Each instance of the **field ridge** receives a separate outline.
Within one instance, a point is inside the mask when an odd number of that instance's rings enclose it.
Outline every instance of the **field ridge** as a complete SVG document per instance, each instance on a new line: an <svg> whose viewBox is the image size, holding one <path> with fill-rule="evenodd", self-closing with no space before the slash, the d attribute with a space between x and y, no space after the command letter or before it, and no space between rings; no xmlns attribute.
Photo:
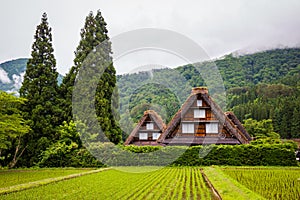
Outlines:
<svg viewBox="0 0 300 200"><path fill-rule="evenodd" d="M222 198L224 200L238 199L243 200L254 199L261 200L265 200L265 198L249 189L226 174L222 172L222 170L216 166L212 167L205 167L204 170L205 175L206 175L213 186L217 191Z"/></svg>

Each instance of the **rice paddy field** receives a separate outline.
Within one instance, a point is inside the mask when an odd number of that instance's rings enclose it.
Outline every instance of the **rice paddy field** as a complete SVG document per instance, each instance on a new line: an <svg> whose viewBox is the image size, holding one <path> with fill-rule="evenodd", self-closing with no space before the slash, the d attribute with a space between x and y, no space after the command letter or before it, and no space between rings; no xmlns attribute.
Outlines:
<svg viewBox="0 0 300 200"><path fill-rule="evenodd" d="M300 199L300 168L258 167L205 167L203 170L198 167L167 167L159 169L148 167L129 167L127 168L95 170L71 169L9 170L0 170L0 199L152 199L219 199L218 194L223 199L288 199L286 200ZM42 182L53 178L53 181L46 184L40 184L24 189L15 186L28 184L33 181ZM18 188L9 192L1 193L6 188ZM72 174L72 178L64 179ZM77 177L76 174L82 174Z"/></svg>
<svg viewBox="0 0 300 200"><path fill-rule="evenodd" d="M53 183L18 192L15 192L0 196L0 199L213 199L211 191L206 185L203 179L199 168L164 168L163 169L147 173L132 173L124 172L112 169L101 172L63 181Z"/></svg>
<svg viewBox="0 0 300 200"><path fill-rule="evenodd" d="M289 200L300 200L300 168L225 168L223 171L230 176L251 190L270 200L282 200L280 199Z"/></svg>
<svg viewBox="0 0 300 200"><path fill-rule="evenodd" d="M23 169L21 170L0 170L0 188L8 187L11 186L30 182L44 179L49 178L53 178L57 177L62 176L78 173L90 170L92 169L39 169L31 170L27 169Z"/></svg>

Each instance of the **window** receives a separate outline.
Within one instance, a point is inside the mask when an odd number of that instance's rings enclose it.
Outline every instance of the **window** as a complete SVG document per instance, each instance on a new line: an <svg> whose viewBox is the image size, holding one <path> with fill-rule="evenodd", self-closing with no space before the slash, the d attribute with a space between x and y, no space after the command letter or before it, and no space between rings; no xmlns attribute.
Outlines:
<svg viewBox="0 0 300 200"><path fill-rule="evenodd" d="M197 100L197 106L202 106L202 100Z"/></svg>
<svg viewBox="0 0 300 200"><path fill-rule="evenodd" d="M139 140L147 140L148 138L148 133L139 133Z"/></svg>
<svg viewBox="0 0 300 200"><path fill-rule="evenodd" d="M194 112L194 118L205 118L206 117L206 113L204 109L195 109Z"/></svg>
<svg viewBox="0 0 300 200"><path fill-rule="evenodd" d="M154 127L153 123L147 123L146 125L146 129L149 130L153 130L154 128Z"/></svg>
<svg viewBox="0 0 300 200"><path fill-rule="evenodd" d="M219 132L218 129L218 123L207 123L206 126L206 133L218 133Z"/></svg>
<svg viewBox="0 0 300 200"><path fill-rule="evenodd" d="M158 133L153 133L152 138L154 139L152 140L157 140L160 136L162 134Z"/></svg>
<svg viewBox="0 0 300 200"><path fill-rule="evenodd" d="M194 133L194 124L182 124L182 133Z"/></svg>

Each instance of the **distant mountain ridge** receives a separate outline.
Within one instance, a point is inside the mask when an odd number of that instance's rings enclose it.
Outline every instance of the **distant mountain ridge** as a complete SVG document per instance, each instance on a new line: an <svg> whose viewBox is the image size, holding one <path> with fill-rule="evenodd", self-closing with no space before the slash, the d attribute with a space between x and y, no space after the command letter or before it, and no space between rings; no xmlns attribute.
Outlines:
<svg viewBox="0 0 300 200"><path fill-rule="evenodd" d="M23 79L25 74L28 58L21 58L9 61L0 64L0 90L10 93L14 93L18 94L19 90L22 85ZM58 76L58 83L61 84L63 77L60 73Z"/></svg>

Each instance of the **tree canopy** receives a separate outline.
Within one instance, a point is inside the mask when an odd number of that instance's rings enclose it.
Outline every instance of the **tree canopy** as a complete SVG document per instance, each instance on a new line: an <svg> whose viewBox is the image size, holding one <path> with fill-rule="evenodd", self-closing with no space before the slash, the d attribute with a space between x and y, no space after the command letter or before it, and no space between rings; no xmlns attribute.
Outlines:
<svg viewBox="0 0 300 200"><path fill-rule="evenodd" d="M32 130L31 134L28 135L27 142L28 142L27 155L31 160L31 166L36 160L36 155L38 155L50 145L55 139L55 135L56 127L62 123L60 118L61 112L59 107L58 88L57 80L58 74L56 70L56 60L54 56L54 51L52 43L52 34L48 22L47 15L45 12L42 16L41 23L37 26L32 47L31 57L28 61L26 71L24 78L23 84L20 90L20 96L27 99L26 104L22 109L26 112L26 119L30 119L32 122L31 126Z"/></svg>

